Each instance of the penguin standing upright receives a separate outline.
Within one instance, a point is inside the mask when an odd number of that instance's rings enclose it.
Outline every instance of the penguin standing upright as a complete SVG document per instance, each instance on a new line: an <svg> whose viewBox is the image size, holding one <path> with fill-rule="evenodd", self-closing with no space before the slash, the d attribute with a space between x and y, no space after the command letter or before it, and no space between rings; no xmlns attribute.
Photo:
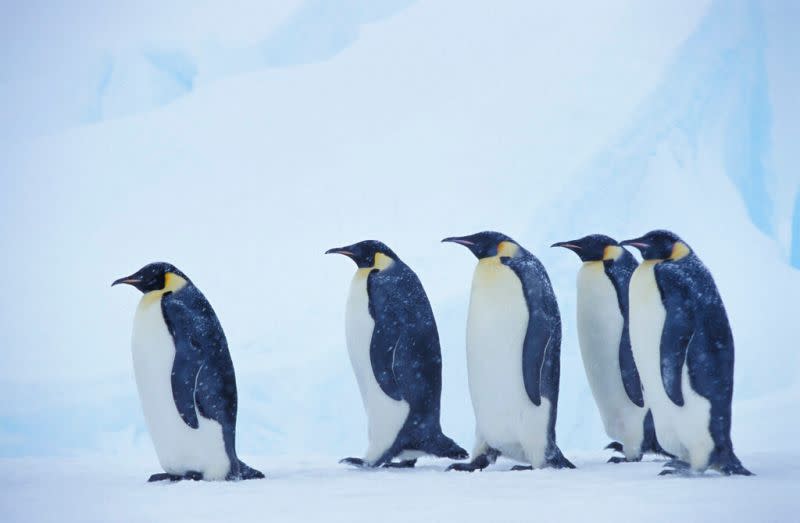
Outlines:
<svg viewBox="0 0 800 523"><path fill-rule="evenodd" d="M639 374L634 363L629 337L628 290L631 276L638 264L632 254L623 248L613 239L604 235L594 234L576 240L556 243L551 247L564 247L576 253L583 263L577 278L577 320L579 344L586 374L607 435L616 440L607 447L624 453L624 458L613 456L608 462L639 461L645 452L665 454L657 440L651 411L645 406Z"/></svg>
<svg viewBox="0 0 800 523"><path fill-rule="evenodd" d="M186 275L169 263L151 263L132 275L117 280L111 285L128 284L143 292L134 320L132 347L135 377L146 422L160 463L165 472L151 475L149 481L192 479L197 480L234 480L264 478L263 474L239 461L235 449L235 430L237 414L237 391L234 370L223 330L209 302Z"/></svg>
<svg viewBox="0 0 800 523"><path fill-rule="evenodd" d="M344 247L331 249L325 252L341 254L353 259L358 268L352 281L346 309L346 338L351 364L357 379L368 421L368 447L364 458L345 458L341 462L364 467L414 467L417 457L425 454L462 460L468 456L465 450L443 434L440 423L441 370L441 352L437 328L430 303L418 277L389 247L378 241L368 240Z"/></svg>
<svg viewBox="0 0 800 523"><path fill-rule="evenodd" d="M654 230L641 237L621 242L639 249L643 260L632 276L630 287L630 332L633 356L641 377L645 400L652 410L659 441L664 448L677 457L666 464L662 474L693 471L700 472L710 468L725 474L751 475L734 453L730 434L734 362L734 342L724 305L710 272L687 244L671 231Z"/></svg>
<svg viewBox="0 0 800 523"><path fill-rule="evenodd" d="M472 462L452 465L449 469L471 471L484 469L502 454L531 466L515 466L513 470L524 470L543 467L574 468L557 447L555 429L559 388L561 328L560 312L547 273L537 258L508 236L497 232L486 231L468 236L447 238L442 241L465 245L479 260L473 278L467 327L467 361L470 393L476 420L476 442Z"/></svg>

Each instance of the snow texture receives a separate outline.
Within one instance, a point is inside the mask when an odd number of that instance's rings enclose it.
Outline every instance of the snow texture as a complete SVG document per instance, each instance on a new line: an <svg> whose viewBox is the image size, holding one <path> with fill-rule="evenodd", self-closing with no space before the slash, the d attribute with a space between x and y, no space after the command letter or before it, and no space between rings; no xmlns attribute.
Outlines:
<svg viewBox="0 0 800 523"><path fill-rule="evenodd" d="M193 522L270 520L283 522L328 521L374 522L443 521L476 522L585 521L588 514L596 523L627 521L758 521L779 522L795 520L800 503L797 499L798 455L747 454L744 459L762 474L757 479L710 476L692 479L656 477L662 463L606 465L600 453L575 455L578 470L507 472L512 463L501 459L487 471L476 473L445 473L442 466L422 459L416 470L357 470L331 465L329 461L310 457L256 459L246 455L247 462L271 470L268 479L235 483L208 483L146 484L142 479L152 470L130 462L88 458L32 459L3 459L0 463L4 521L62 522L67 518L85 522L189 521Z"/></svg>

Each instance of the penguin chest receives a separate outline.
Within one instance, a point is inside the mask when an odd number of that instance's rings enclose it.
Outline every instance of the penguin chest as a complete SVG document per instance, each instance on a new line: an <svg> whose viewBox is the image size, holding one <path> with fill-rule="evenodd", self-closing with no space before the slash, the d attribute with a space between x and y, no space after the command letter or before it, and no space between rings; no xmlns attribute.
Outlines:
<svg viewBox="0 0 800 523"><path fill-rule="evenodd" d="M643 419L647 411L631 402L625 390L620 367L619 352L624 323L615 287L605 271L604 262L586 262L578 273L577 286L577 320L579 344L585 371L607 433L612 438L628 441L635 436L634 432L641 438Z"/></svg>
<svg viewBox="0 0 800 523"><path fill-rule="evenodd" d="M537 437L530 433L546 430L549 402L542 397L542 407L536 407L530 400L525 389L522 368L523 346L529 320L529 312L520 280L512 270L495 259L489 258L480 261L474 275L467 324L467 360L470 391L479 434L492 446L507 452L524 437Z"/></svg>
<svg viewBox="0 0 800 523"><path fill-rule="evenodd" d="M224 480L230 469L230 461L226 453L220 424L197 414L198 429L191 428L181 418L174 401L171 376L175 354L174 342L164 321L160 300L144 295L136 312L132 341L132 351L135 377L144 415L160 464L167 473L183 474L189 471L201 472L206 480Z"/></svg>
<svg viewBox="0 0 800 523"><path fill-rule="evenodd" d="M394 399L384 393L375 377L370 356L371 343L375 322L369 312L369 299L367 287L367 279L370 269L359 269L353 279L346 309L346 338L350 360L359 388L367 417L369 442L366 460L372 462L376 460L391 447L405 422L410 410L408 402Z"/></svg>

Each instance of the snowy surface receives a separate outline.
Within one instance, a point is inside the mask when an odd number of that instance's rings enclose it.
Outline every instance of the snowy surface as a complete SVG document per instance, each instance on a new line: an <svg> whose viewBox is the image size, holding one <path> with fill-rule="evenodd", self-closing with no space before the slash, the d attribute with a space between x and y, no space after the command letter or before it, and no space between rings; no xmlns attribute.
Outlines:
<svg viewBox="0 0 800 523"><path fill-rule="evenodd" d="M760 474L756 477L725 478L709 475L695 478L657 477L662 462L612 465L603 463L608 455L597 452L576 457L577 470L508 472L511 462L500 461L485 472L467 473L443 472L444 462L421 461L416 470L358 470L335 464L335 458L259 459L248 457L247 462L266 471L268 479L235 483L202 483L148 484L144 481L152 470L140 464L93 459L57 460L3 459L0 463L0 507L5 521L24 522L76 521L93 522L192 521L336 521L365 522L452 521L467 522L594 521L599 522L750 521L773 522L796 521L800 505L800 456L780 456L768 453L743 456L745 463Z"/></svg>

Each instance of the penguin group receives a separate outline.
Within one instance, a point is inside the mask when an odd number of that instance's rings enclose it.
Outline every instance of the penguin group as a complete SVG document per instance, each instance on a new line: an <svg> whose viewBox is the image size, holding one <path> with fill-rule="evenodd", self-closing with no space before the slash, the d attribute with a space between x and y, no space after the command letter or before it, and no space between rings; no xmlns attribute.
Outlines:
<svg viewBox="0 0 800 523"><path fill-rule="evenodd" d="M470 472L487 468L502 455L518 463L511 470L576 468L560 449L556 439L562 331L561 314L548 273L538 258L509 236L491 230L442 240L466 247L477 259L472 282L466 326L466 356L469 392L475 417L475 440L471 456L441 428L442 354L433 308L417 274L381 241L368 240L325 251L350 258L356 266L345 308L345 339L367 420L368 446L363 456L343 458L342 463L361 468L413 468L421 455L453 460L446 470ZM733 338L726 312L712 275L689 245L669 230L654 230L638 238L618 242L608 236L595 234L551 245L573 251L583 262L577 277L577 335L586 376L606 432L613 441L606 447L618 452L609 463L636 462L649 452L667 459L661 474L693 475L712 469L723 475L751 475L734 454L730 433L734 361ZM169 263L152 263L112 284L129 284L143 293L134 318L132 348L135 378L145 419L162 471L151 475L150 481L259 479L265 475L241 462L236 453L237 388L232 360L221 324L207 299L185 274ZM640 251L641 264L625 246Z"/></svg>

